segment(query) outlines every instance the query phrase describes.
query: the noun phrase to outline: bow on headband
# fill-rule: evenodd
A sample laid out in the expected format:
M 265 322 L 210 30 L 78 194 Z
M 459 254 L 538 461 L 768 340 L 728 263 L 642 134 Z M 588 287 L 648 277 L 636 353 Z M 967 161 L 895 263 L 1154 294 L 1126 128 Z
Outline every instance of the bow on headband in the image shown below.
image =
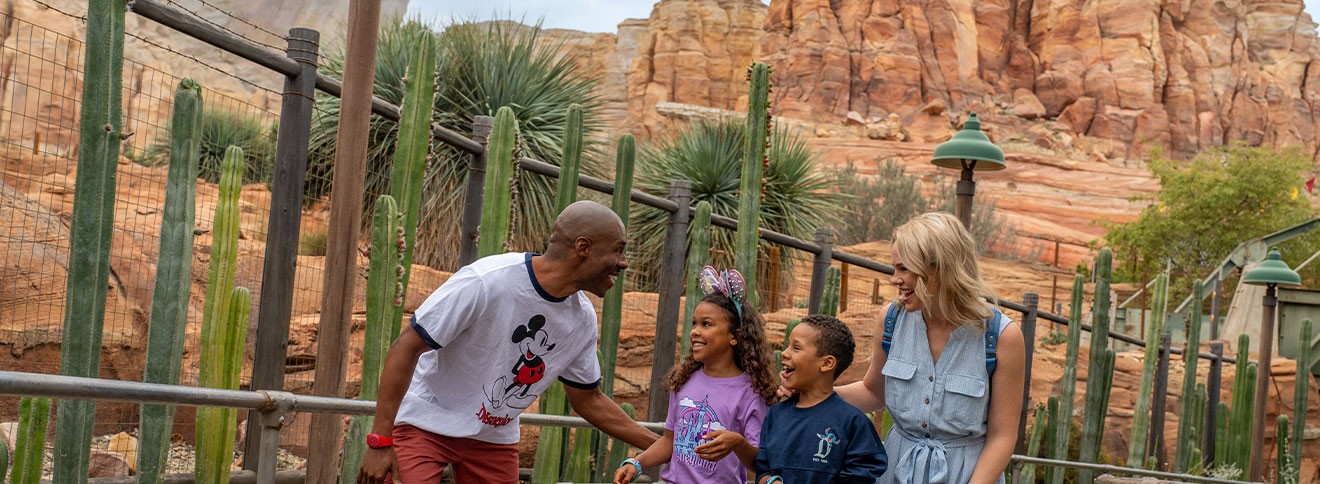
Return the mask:
M 726 270 L 718 273 L 713 267 L 708 265 L 703 267 L 700 274 L 700 285 L 704 295 L 718 293 L 727 297 L 734 303 L 740 320 L 742 317 L 742 307 L 746 298 L 746 283 L 741 274 L 736 270 Z

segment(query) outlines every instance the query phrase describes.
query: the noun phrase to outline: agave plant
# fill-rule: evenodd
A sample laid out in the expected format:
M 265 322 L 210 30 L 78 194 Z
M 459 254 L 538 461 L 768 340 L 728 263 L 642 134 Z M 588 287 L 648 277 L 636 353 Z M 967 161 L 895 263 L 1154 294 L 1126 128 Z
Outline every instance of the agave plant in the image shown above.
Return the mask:
M 417 36 L 437 35 L 437 92 L 434 108 L 434 124 L 467 134 L 474 115 L 492 116 L 501 106 L 511 107 L 518 121 L 519 135 L 516 148 L 519 155 L 558 165 L 561 157 L 567 107 L 575 103 L 582 106 L 586 139 L 601 126 L 597 116 L 601 104 L 595 93 L 596 78 L 577 71 L 577 56 L 563 49 L 563 42 L 546 40 L 539 25 L 528 26 L 508 21 L 453 24 L 438 34 L 416 21 L 393 21 L 383 25 L 378 44 L 374 95 L 397 105 L 403 100 L 403 74 L 410 58 L 409 50 Z M 445 268 L 455 265 L 462 199 L 470 156 L 437 141 L 427 172 L 417 234 L 416 263 Z M 554 215 L 555 180 L 521 171 L 515 179 L 513 243 L 519 248 L 538 249 L 544 247 Z M 313 122 L 307 196 L 314 199 L 329 192 L 340 99 L 322 95 L 318 100 Z M 364 210 L 370 211 L 377 196 L 389 193 L 389 166 L 396 140 L 397 124 L 374 115 L 371 120 Z M 329 49 L 322 70 L 331 77 L 342 78 L 343 49 Z M 582 173 L 596 176 L 601 172 L 594 144 L 586 143 Z
M 740 119 L 696 122 L 668 138 L 642 149 L 636 182 L 639 189 L 658 195 L 666 195 L 671 180 L 688 180 L 692 182 L 692 202 L 708 201 L 714 214 L 736 219 L 744 130 Z M 764 200 L 761 207 L 760 224 L 762 228 L 809 240 L 818 226 L 837 227 L 841 221 L 842 199 L 833 188 L 834 180 L 830 174 L 817 168 L 815 155 L 796 132 L 781 126 L 772 133 L 769 152 L 770 166 L 765 172 Z M 638 206 L 634 211 L 630 234 L 637 247 L 637 255 L 631 262 L 639 273 L 658 273 L 667 213 L 647 206 Z M 734 261 L 734 230 L 716 229 L 711 236 L 712 265 L 731 268 Z M 781 251 L 781 266 L 783 272 L 775 277 L 791 276 L 793 251 Z M 764 262 L 768 259 L 768 243 L 761 242 L 758 259 Z M 758 271 L 764 280 L 768 280 L 768 267 L 763 264 Z

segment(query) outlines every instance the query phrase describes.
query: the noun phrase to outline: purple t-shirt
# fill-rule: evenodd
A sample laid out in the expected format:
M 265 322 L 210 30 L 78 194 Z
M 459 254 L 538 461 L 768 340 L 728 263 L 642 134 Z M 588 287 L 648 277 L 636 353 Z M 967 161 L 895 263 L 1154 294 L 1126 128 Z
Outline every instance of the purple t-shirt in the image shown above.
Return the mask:
M 746 483 L 747 471 L 733 452 L 716 463 L 699 458 L 694 449 L 702 443 L 701 436 L 710 431 L 727 430 L 739 433 L 754 447 L 759 447 L 761 426 L 768 409 L 765 401 L 755 393 L 749 377 L 745 374 L 727 378 L 712 378 L 699 369 L 678 392 L 670 394 L 668 415 L 664 429 L 674 432 L 674 449 L 668 465 L 661 473 L 661 479 L 671 483 Z

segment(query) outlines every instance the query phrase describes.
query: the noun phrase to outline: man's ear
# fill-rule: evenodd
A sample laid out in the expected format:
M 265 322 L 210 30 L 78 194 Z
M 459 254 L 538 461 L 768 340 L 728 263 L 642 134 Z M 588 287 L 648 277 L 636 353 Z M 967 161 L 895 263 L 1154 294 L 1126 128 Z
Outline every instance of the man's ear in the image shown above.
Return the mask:
M 837 360 L 835 356 L 831 355 L 827 355 L 821 359 L 820 370 L 823 373 L 832 374 L 837 366 Z
M 590 238 L 586 237 L 577 237 L 574 241 L 574 253 L 580 257 L 586 257 L 590 249 L 592 242 Z

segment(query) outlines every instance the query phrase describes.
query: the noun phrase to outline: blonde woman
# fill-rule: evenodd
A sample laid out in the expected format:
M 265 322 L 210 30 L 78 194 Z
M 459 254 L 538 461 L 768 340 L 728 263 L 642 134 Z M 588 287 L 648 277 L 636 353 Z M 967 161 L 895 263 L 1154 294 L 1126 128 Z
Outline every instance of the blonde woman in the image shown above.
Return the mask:
M 895 231 L 892 256 L 895 269 L 891 282 L 899 288 L 899 296 L 887 309 L 875 342 L 870 365 L 862 380 L 836 389 L 847 402 L 867 412 L 887 408 L 896 423 L 884 441 L 892 465 L 878 483 L 924 483 L 981 484 L 1004 483 L 1003 475 L 1016 444 L 1024 381 L 1025 349 L 1021 329 L 981 298 L 991 292 L 980 277 L 973 239 L 956 218 L 946 213 L 928 213 L 915 217 Z

